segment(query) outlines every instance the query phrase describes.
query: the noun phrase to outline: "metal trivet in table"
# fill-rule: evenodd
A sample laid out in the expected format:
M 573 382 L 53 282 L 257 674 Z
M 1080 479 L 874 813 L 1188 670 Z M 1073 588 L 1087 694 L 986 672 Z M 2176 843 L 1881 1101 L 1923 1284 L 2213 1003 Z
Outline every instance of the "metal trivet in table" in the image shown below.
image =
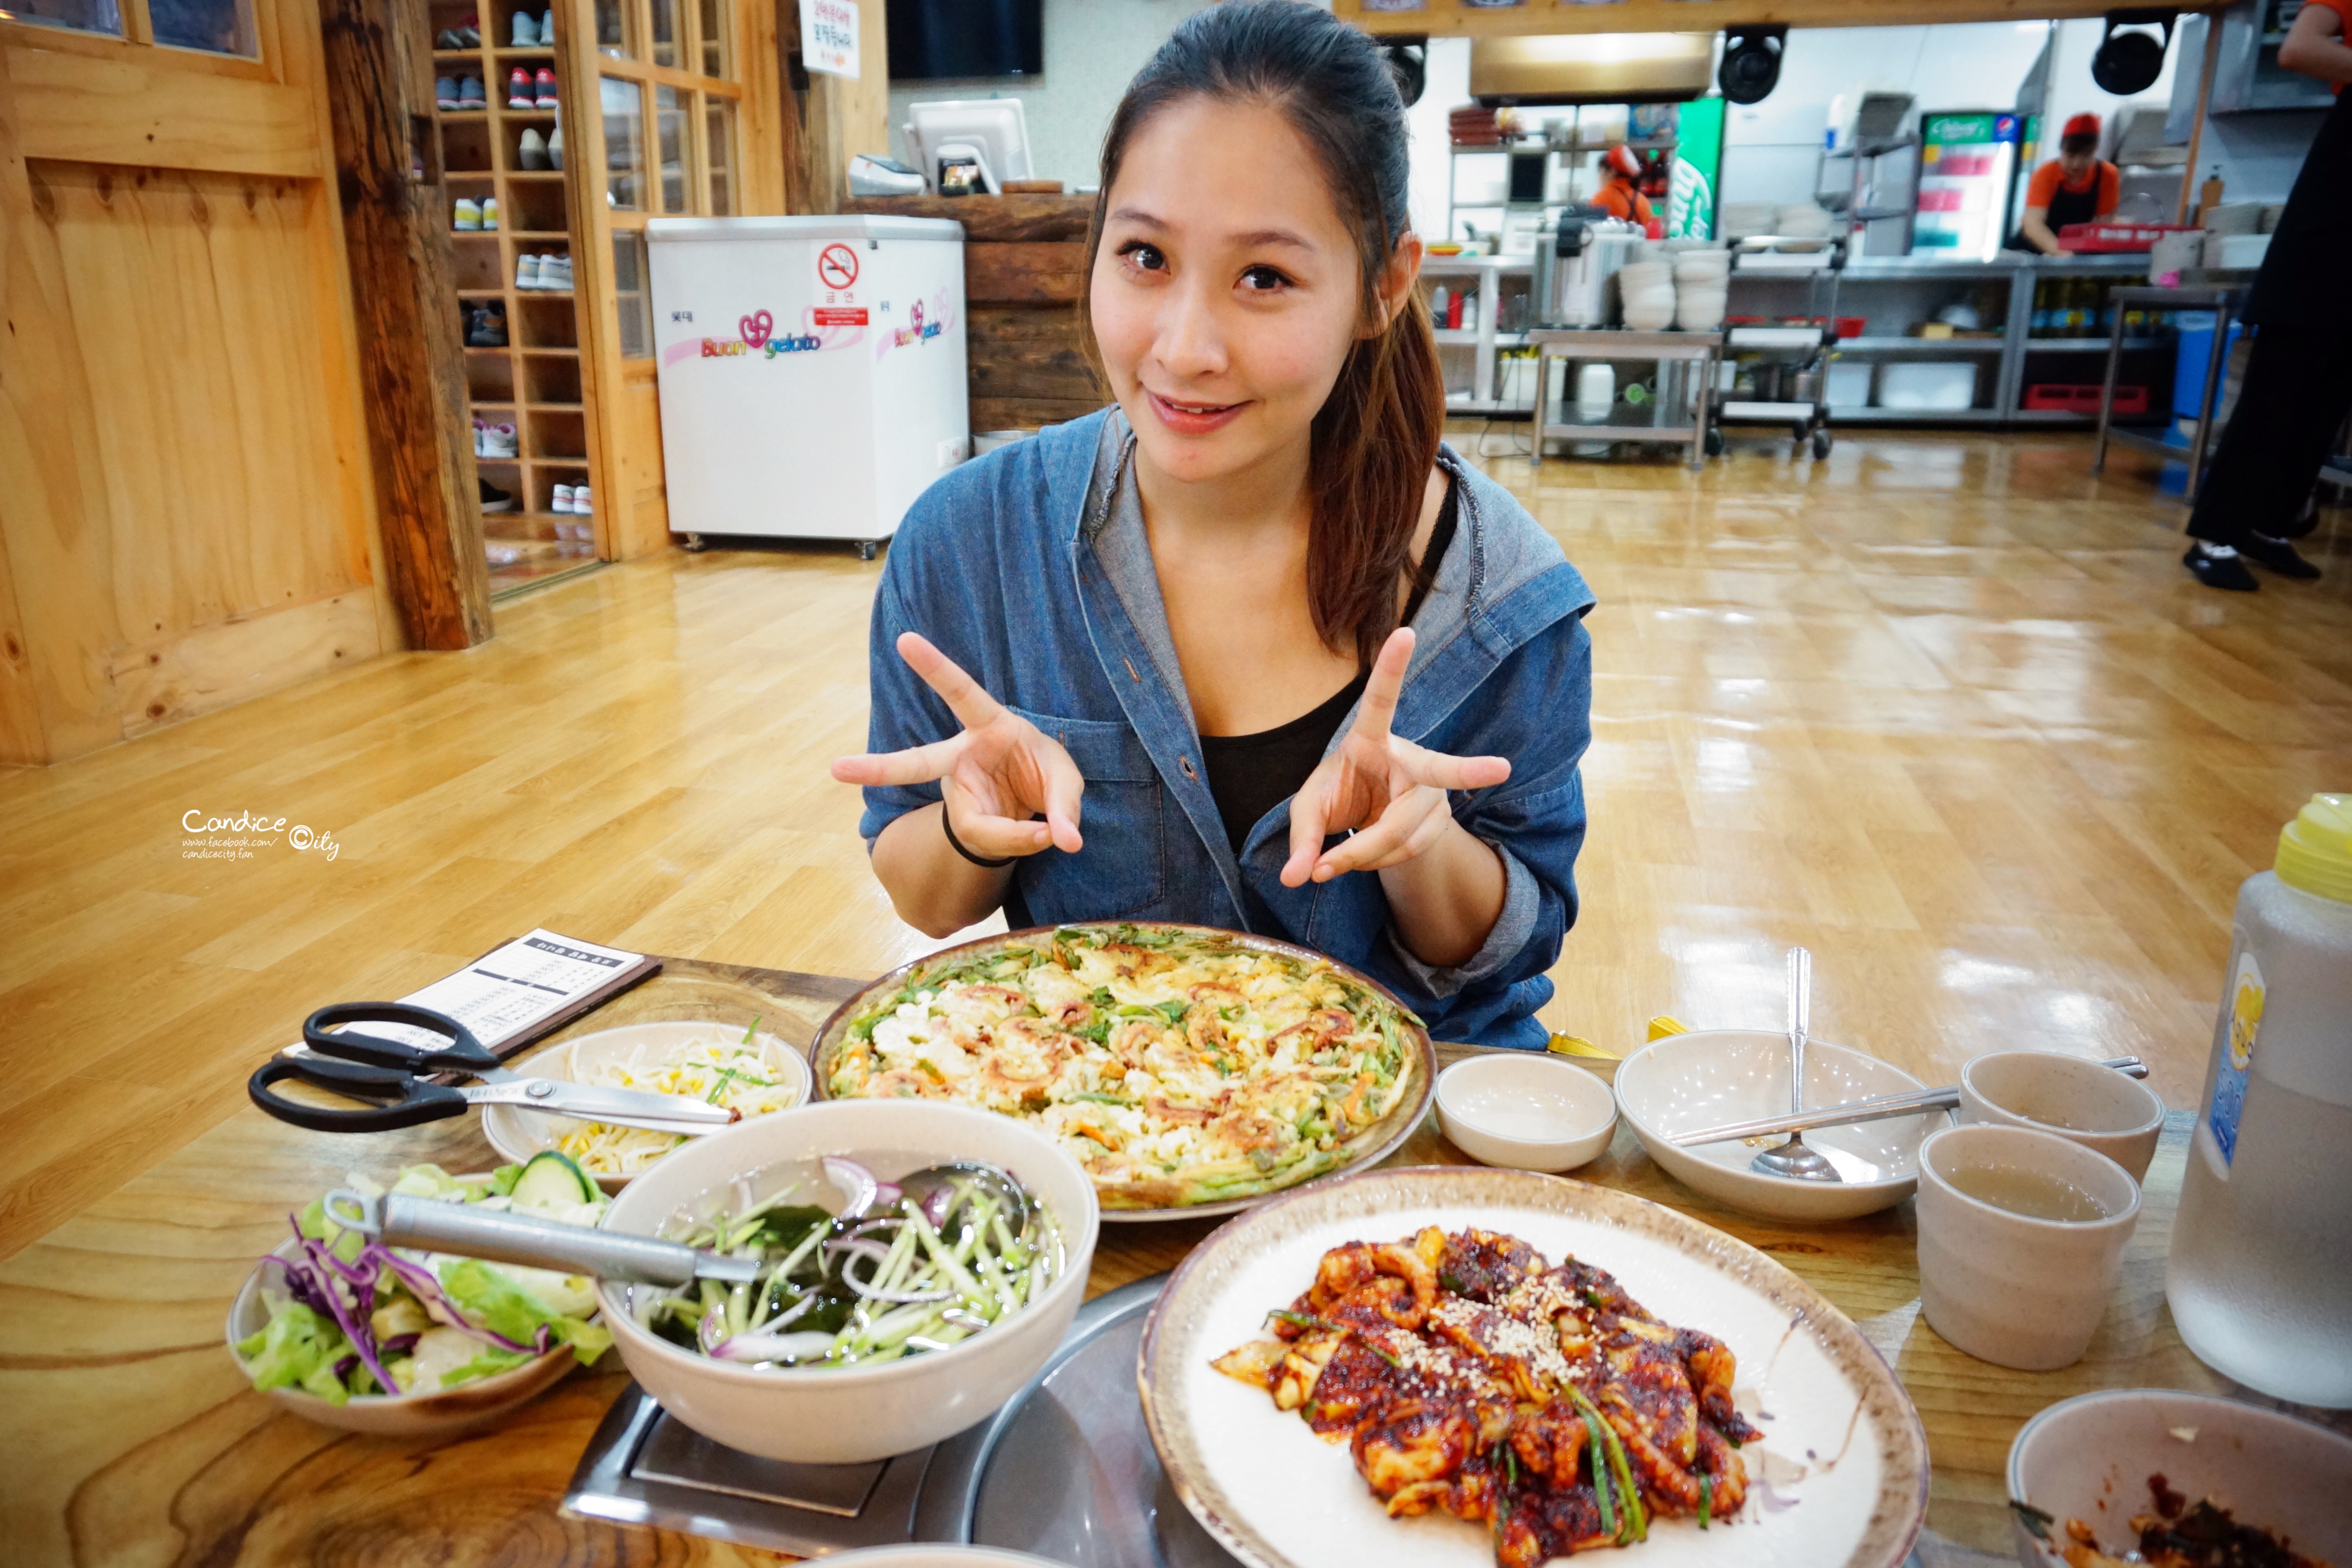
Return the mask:
M 924 1451 L 861 1466 L 795 1465 L 757 1458 L 714 1444 L 669 1416 L 633 1383 L 624 1391 L 592 1439 L 572 1479 L 564 1506 L 583 1516 L 652 1526 L 809 1557 L 910 1541 L 967 1542 L 1015 1549 L 1082 1568 L 1237 1568 L 1192 1518 L 1161 1474 L 1136 1393 L 1136 1364 L 1145 1317 L 1166 1276 L 1134 1282 L 1086 1303 L 1046 1365 L 992 1417 Z

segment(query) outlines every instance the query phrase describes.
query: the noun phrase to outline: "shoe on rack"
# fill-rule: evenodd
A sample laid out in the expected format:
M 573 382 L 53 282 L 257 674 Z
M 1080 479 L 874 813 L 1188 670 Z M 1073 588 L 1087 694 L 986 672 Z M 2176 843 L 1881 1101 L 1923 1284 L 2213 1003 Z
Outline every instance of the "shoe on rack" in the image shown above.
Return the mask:
M 485 515 L 511 513 L 516 510 L 516 498 L 513 493 L 503 489 L 478 478 L 480 509 Z
M 462 78 L 458 87 L 457 109 L 460 110 L 479 110 L 487 108 L 486 88 L 479 78 L 469 75 Z
M 480 204 L 471 197 L 460 197 L 454 202 L 453 227 L 462 232 L 479 231 L 483 225 L 483 214 Z
M 541 287 L 551 290 L 568 291 L 575 287 L 572 258 L 567 255 L 561 256 L 550 254 L 541 256 Z
M 546 140 L 545 153 L 554 170 L 559 171 L 563 170 L 563 139 L 560 120 Z
M 499 348 L 508 346 L 509 340 L 503 302 L 491 302 L 477 308 L 473 310 L 467 340 L 469 347 Z
M 2272 538 L 2250 529 L 2244 543 L 2238 548 L 2240 555 L 2259 566 L 2280 576 L 2299 580 L 2315 580 L 2322 576 L 2321 570 L 2303 557 L 2287 539 Z
M 472 422 L 473 443 L 475 455 L 478 457 L 488 456 L 487 425 L 483 420 L 476 417 Z
M 538 254 L 525 253 L 518 257 L 515 287 L 519 290 L 536 290 L 544 287 L 541 278 L 541 258 Z
M 554 11 L 550 8 L 543 11 L 540 22 L 541 46 L 551 48 L 555 44 L 554 30 Z
M 559 107 L 558 81 L 554 72 L 550 68 L 540 68 L 535 76 L 536 107 L 551 110 Z
M 479 48 L 482 42 L 477 14 L 468 14 L 465 19 L 454 31 L 461 47 L 471 49 Z
M 460 107 L 458 84 L 456 79 L 448 77 L 437 77 L 435 81 L 436 106 L 443 111 L 455 111 Z
M 454 51 L 463 49 L 465 46 L 455 29 L 443 29 L 435 37 L 434 47 L 436 50 Z
M 517 67 L 511 72 L 508 86 L 508 108 L 529 110 L 537 107 L 532 73 L 524 68 Z
M 536 127 L 528 127 L 522 131 L 519 141 L 518 160 L 521 168 L 526 171 L 546 171 L 550 166 L 550 152 L 548 141 Z
M 515 425 L 501 423 L 485 425 L 485 440 L 488 450 L 485 455 L 493 458 L 511 460 L 519 456 L 519 443 Z
M 527 12 L 518 10 L 512 16 L 510 36 L 511 47 L 519 48 L 536 47 L 542 42 L 534 18 Z
M 553 486 L 551 507 L 551 511 L 560 515 L 570 515 L 574 511 L 573 499 L 574 487 L 567 484 L 558 484 Z
M 575 516 L 585 517 L 593 516 L 592 493 L 591 486 L 585 483 L 574 487 L 572 510 Z M 586 529 L 582 529 L 581 537 L 588 537 Z
M 497 231 L 499 227 L 499 207 L 498 198 L 493 196 L 484 198 L 480 204 L 481 228 L 486 231 Z
M 2209 587 L 2228 591 L 2250 591 L 2258 590 L 2260 585 L 2233 548 L 2193 541 L 2183 558 L 2183 563 L 2200 582 Z

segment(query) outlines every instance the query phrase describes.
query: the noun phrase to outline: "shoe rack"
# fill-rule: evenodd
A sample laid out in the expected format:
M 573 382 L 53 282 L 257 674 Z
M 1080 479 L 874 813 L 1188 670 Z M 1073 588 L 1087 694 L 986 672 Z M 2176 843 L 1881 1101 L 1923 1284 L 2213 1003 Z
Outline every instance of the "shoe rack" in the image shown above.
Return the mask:
M 479 81 L 483 108 L 437 108 L 461 317 L 460 332 L 474 420 L 515 428 L 515 455 L 477 455 L 481 479 L 515 497 L 513 511 L 484 513 L 484 528 L 493 596 L 608 559 L 602 514 L 609 490 L 597 470 L 593 422 L 584 399 L 579 307 L 574 290 L 518 287 L 518 270 L 526 256 L 574 256 L 574 224 L 565 173 L 551 162 L 525 167 L 525 141 L 549 141 L 570 118 L 560 108 L 510 107 L 508 84 L 513 71 L 565 73 L 554 37 L 517 47 L 513 19 L 519 11 L 537 25 L 552 9 L 561 28 L 564 5 L 551 0 L 533 5 L 501 0 L 433 0 L 434 71 L 437 78 Z M 505 344 L 473 343 L 474 312 L 488 305 L 504 311 Z M 498 229 L 458 229 L 458 203 L 498 203 Z M 590 488 L 594 511 L 586 517 L 554 510 L 557 486 Z M 480 42 L 458 48 L 444 47 L 470 26 Z M 581 101 L 567 82 L 556 90 L 565 104 Z

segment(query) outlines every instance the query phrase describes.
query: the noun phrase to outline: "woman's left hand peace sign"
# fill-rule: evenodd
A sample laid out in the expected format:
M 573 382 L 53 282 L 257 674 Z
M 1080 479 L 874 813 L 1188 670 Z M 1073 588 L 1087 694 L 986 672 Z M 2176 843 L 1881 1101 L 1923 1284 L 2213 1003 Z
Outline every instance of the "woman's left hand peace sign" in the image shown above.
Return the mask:
M 1424 853 L 1454 825 L 1446 790 L 1485 789 L 1506 781 L 1512 768 L 1507 759 L 1498 757 L 1459 758 L 1431 751 L 1390 733 L 1416 637 L 1411 628 L 1399 628 L 1389 639 L 1370 672 L 1355 724 L 1341 746 L 1324 758 L 1295 796 L 1291 810 L 1291 853 L 1280 875 L 1286 887 L 1328 881 L 1345 873 L 1398 865 Z M 1355 830 L 1350 837 L 1326 853 L 1321 847 L 1328 833 Z

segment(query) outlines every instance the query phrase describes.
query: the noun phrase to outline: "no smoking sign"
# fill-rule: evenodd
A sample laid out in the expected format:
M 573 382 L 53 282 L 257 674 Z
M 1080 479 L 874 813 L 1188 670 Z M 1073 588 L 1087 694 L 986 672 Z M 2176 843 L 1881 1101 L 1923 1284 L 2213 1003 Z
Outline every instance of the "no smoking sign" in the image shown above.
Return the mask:
M 817 258 L 817 270 L 821 287 L 835 291 L 846 290 L 854 285 L 859 274 L 859 264 L 856 252 L 846 245 L 836 243 L 824 246 Z

